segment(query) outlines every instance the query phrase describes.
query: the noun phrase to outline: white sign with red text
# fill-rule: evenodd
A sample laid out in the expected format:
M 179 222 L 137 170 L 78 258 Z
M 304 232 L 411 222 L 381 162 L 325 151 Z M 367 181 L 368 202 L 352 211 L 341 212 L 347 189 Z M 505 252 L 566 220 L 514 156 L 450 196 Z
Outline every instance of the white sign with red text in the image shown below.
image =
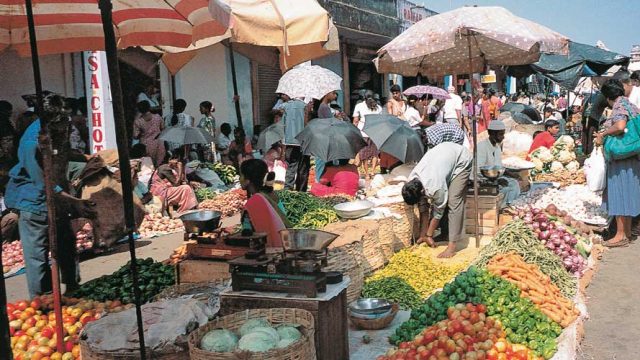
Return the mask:
M 116 148 L 116 142 L 111 93 L 106 57 L 105 52 L 101 51 L 84 52 L 83 61 L 85 76 L 85 82 L 87 98 L 88 124 L 90 131 L 90 141 L 92 154 L 102 150 Z

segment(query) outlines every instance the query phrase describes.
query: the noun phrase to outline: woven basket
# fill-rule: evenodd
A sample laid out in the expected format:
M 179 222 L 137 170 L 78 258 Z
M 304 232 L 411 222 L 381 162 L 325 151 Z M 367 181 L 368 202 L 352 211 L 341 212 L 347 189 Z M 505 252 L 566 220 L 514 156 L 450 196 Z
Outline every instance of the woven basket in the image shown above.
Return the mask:
M 323 269 L 326 271 L 338 271 L 349 276 L 351 280 L 347 289 L 347 299 L 349 303 L 359 298 L 362 292 L 364 277 L 363 269 L 361 265 L 362 242 L 358 241 L 353 243 L 329 250 L 328 259 L 328 265 Z
M 81 340 L 80 343 L 80 348 L 81 358 L 84 360 L 140 360 L 140 355 L 139 351 L 97 351 L 92 349 L 85 341 Z M 160 360 L 184 360 L 189 358 L 189 353 L 187 349 L 183 351 L 171 354 L 154 354 L 147 350 L 147 359 Z
M 414 206 L 410 206 L 403 203 L 397 203 L 390 206 L 391 211 L 402 216 L 398 219 L 393 217 L 393 229 L 396 240 L 394 243 L 394 250 L 398 251 L 403 248 L 408 247 L 412 245 L 413 227 L 415 217 L 414 210 Z
M 383 267 L 386 263 L 385 257 L 379 240 L 379 231 L 377 227 L 375 230 L 366 231 L 363 235 L 363 261 L 362 265 L 364 274 L 367 275 Z
M 190 360 L 208 360 L 212 359 L 221 360 L 316 360 L 316 354 L 314 338 L 315 332 L 314 319 L 312 314 L 306 310 L 290 308 L 272 308 L 270 309 L 252 309 L 217 318 L 191 333 L 188 339 Z M 266 352 L 250 352 L 246 351 L 224 352 L 211 352 L 200 349 L 200 342 L 204 335 L 211 330 L 223 328 L 235 332 L 248 320 L 254 318 L 266 318 L 274 325 L 286 323 L 292 323 L 301 325 L 302 338 L 298 341 L 285 348 L 279 349 L 273 349 Z
M 386 263 L 390 260 L 394 253 L 394 243 L 396 240 L 394 233 L 393 226 L 393 217 L 386 217 L 378 220 L 379 224 L 378 239 L 379 239 L 381 252 L 382 252 Z
M 214 287 L 222 285 L 230 285 L 230 280 L 226 279 L 217 279 L 210 282 L 200 283 L 189 283 L 175 284 L 164 289 L 164 290 L 154 297 L 154 301 L 158 301 L 166 299 L 170 299 L 179 297 L 183 295 L 195 295 L 194 298 L 203 302 L 207 303 L 212 291 Z

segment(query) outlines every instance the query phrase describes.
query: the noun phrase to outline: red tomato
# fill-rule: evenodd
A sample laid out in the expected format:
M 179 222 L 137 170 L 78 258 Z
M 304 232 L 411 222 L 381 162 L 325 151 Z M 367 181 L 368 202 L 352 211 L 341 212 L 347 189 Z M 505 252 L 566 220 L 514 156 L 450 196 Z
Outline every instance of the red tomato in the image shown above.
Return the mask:
M 470 322 L 474 324 L 480 321 L 480 318 L 478 313 L 476 312 L 472 312 L 469 318 Z
M 468 303 L 466 305 L 466 309 L 470 312 L 475 312 L 476 310 L 476 306 L 472 305 L 474 304 Z
M 20 301 L 16 304 L 16 309 L 21 310 L 19 311 L 23 311 L 30 305 L 24 300 Z
M 410 348 L 411 344 L 408 342 L 402 342 L 401 344 L 400 342 L 399 348 L 402 349 L 406 349 Z
M 491 349 L 487 351 L 486 356 L 487 360 L 497 360 L 498 358 L 498 354 L 497 350 L 493 349 Z
M 476 306 L 478 312 L 482 313 L 486 313 L 487 307 L 486 309 L 486 305 L 482 304 L 478 304 L 477 307 Z

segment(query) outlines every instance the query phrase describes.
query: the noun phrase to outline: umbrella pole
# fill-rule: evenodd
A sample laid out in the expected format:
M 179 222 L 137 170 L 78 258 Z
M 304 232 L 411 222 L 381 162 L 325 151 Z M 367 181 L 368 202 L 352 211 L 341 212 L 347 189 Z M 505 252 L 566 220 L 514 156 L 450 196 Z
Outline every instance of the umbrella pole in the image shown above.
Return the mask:
M 244 129 L 243 124 L 241 113 L 240 104 L 238 96 L 238 91 L 236 71 L 235 64 L 234 54 L 231 41 L 229 42 L 230 64 L 232 76 L 232 81 L 234 96 L 235 109 L 237 118 L 238 126 L 240 129 Z
M 58 262 L 57 261 L 57 254 L 56 213 L 53 186 L 51 178 L 52 172 L 52 153 L 51 140 L 49 135 L 47 119 L 41 117 L 42 111 L 42 89 L 40 68 L 39 63 L 35 25 L 31 0 L 25 1 L 30 41 L 30 46 L 37 100 L 36 107 L 36 111 L 40 119 L 41 125 L 39 143 L 39 147 L 42 157 L 43 172 L 45 187 L 46 202 L 48 215 L 48 234 L 49 244 L 52 260 L 51 265 L 52 288 L 54 304 L 54 313 L 57 320 L 55 328 L 57 340 L 56 349 L 59 353 L 64 353 L 63 339 L 64 335 L 63 330 L 62 315 L 61 292 Z
M 127 129 L 125 121 L 116 42 L 112 18 L 112 5 L 111 0 L 99 0 L 99 6 L 101 13 L 105 42 L 105 49 L 110 80 L 116 137 L 122 188 L 125 222 L 128 235 L 129 250 L 131 259 L 130 263 L 135 301 L 139 346 L 140 344 L 140 359 L 147 359 L 141 308 L 141 292 L 139 286 L 138 274 L 135 250 L 134 233 L 136 227 L 134 213 L 131 170 L 129 157 Z
M 6 288 L 4 276 L 0 280 L 0 338 L 1 336 L 0 345 L 0 358 L 9 360 L 13 360 L 13 356 L 11 348 L 10 332 L 9 327 L 9 323 L 7 309 L 6 304 L 7 306 Z M 0 267 L 3 267 L 2 258 L 2 247 L 0 247 Z M 0 232 L 0 245 L 3 241 L 2 235 Z
M 480 236 L 478 216 L 478 199 L 477 162 L 477 119 L 475 115 L 475 104 L 473 94 L 473 70 L 471 48 L 471 36 L 469 33 L 467 37 L 469 60 L 469 79 L 471 86 L 471 100 L 472 108 L 471 112 L 472 122 L 473 152 L 473 169 L 472 167 L 473 175 L 474 199 L 474 209 L 475 213 L 474 217 L 475 239 L 476 248 L 480 247 Z

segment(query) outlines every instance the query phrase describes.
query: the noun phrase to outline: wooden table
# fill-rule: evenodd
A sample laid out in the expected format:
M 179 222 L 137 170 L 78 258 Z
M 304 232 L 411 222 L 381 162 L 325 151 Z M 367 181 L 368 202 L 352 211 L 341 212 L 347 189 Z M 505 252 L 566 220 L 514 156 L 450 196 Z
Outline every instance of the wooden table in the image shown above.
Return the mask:
M 344 280 L 340 284 L 327 285 L 327 291 L 319 294 L 315 299 L 293 294 L 250 291 L 235 291 L 229 290 L 221 293 L 221 304 L 220 315 L 227 315 L 248 309 L 265 308 L 300 308 L 311 312 L 315 320 L 315 341 L 317 360 L 349 360 L 348 322 L 346 290 L 350 282 L 349 276 L 344 276 Z

